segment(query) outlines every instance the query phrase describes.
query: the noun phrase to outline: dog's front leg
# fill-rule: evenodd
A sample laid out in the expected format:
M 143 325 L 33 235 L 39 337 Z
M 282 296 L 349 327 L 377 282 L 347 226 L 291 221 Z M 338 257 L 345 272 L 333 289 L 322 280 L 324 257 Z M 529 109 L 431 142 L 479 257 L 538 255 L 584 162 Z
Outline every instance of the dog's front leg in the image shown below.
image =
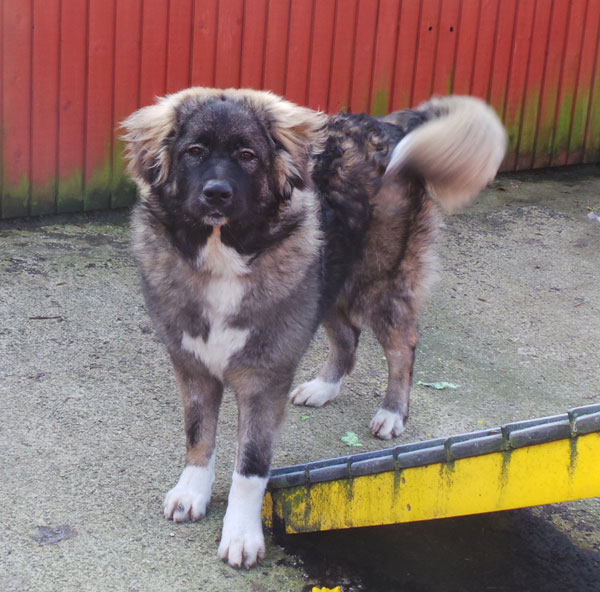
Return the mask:
M 164 516 L 176 522 L 195 521 L 203 518 L 210 500 L 215 471 L 214 466 L 216 426 L 223 388 L 222 383 L 207 373 L 188 367 L 174 359 L 174 366 L 184 409 L 186 440 L 186 463 L 177 484 L 166 495 L 164 502 Z
M 291 376 L 283 380 L 279 377 L 275 379 L 257 375 L 251 378 L 246 374 L 243 381 L 244 385 L 238 385 L 237 391 L 238 413 L 238 444 L 235 469 L 233 475 L 218 553 L 219 558 L 227 562 L 234 567 L 251 567 L 264 557 L 265 547 L 261 518 L 262 503 L 272 458 L 276 434 L 283 419 L 286 400 L 291 381 Z

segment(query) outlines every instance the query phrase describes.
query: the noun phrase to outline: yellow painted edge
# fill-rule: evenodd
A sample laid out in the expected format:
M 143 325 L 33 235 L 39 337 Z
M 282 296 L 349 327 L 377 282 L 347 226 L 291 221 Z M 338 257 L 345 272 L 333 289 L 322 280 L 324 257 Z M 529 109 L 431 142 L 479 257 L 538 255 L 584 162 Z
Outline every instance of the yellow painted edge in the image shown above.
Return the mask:
M 384 473 L 274 491 L 266 495 L 263 516 L 268 526 L 272 526 L 274 517 L 284 525 L 286 533 L 294 533 L 408 522 L 490 512 L 600 496 L 600 432 L 508 451 L 456 460 L 452 463 L 441 463 Z

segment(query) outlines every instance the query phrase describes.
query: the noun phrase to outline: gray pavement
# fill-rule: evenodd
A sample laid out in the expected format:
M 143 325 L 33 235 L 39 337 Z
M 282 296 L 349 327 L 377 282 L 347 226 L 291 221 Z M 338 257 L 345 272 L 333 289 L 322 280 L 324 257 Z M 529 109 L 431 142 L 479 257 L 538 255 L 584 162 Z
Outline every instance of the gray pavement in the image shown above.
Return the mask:
M 286 549 L 270 541 L 265 564 L 248 572 L 236 572 L 216 559 L 216 549 L 233 464 L 236 412 L 232 394 L 225 397 L 220 419 L 215 490 L 209 514 L 201 523 L 176 525 L 161 516 L 162 495 L 176 482 L 184 457 L 182 414 L 169 363 L 145 313 L 136 272 L 129 251 L 126 213 L 120 212 L 0 224 L 0 591 L 177 590 L 275 592 L 310 590 L 312 585 L 344 584 L 344 590 L 463 591 L 498 590 L 600 590 L 600 502 L 592 500 L 487 516 L 285 539 Z M 590 208 L 600 215 L 600 168 L 591 166 L 502 176 L 468 211 L 448 218 L 440 249 L 442 273 L 422 320 L 415 380 L 456 382 L 460 389 L 437 391 L 416 385 L 408 428 L 397 443 L 448 435 L 566 411 L 570 407 L 600 402 L 600 223 L 587 217 Z M 366 451 L 390 446 L 369 436 L 368 423 L 384 391 L 386 375 L 384 356 L 368 333 L 361 342 L 356 368 L 336 401 L 321 410 L 290 407 L 275 462 L 278 466 L 346 454 L 352 450 L 340 439 L 347 431 L 355 432 Z M 298 371 L 297 382 L 312 377 L 325 357 L 324 337 L 320 332 Z

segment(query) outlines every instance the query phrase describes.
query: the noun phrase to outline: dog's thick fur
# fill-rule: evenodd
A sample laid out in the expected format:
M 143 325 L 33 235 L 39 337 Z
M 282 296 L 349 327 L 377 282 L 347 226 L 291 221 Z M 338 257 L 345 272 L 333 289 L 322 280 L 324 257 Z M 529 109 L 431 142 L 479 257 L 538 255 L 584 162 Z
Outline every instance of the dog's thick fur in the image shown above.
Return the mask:
M 371 423 L 372 434 L 385 439 L 399 435 L 407 419 L 418 318 L 435 269 L 434 245 L 440 224 L 439 208 L 450 210 L 466 204 L 493 178 L 505 152 L 505 133 L 493 111 L 480 101 L 469 97 L 445 97 L 378 119 L 363 115 L 325 115 L 288 102 L 265 91 L 191 88 L 161 99 L 131 115 L 124 123 L 131 173 L 141 192 L 132 219 L 134 252 L 141 272 L 147 306 L 171 357 L 183 401 L 187 442 L 186 465 L 178 483 L 165 498 L 165 516 L 176 521 L 197 520 L 205 514 L 214 475 L 215 430 L 224 383 L 235 389 L 239 411 L 237 458 L 218 556 L 235 566 L 251 566 L 265 554 L 259 511 L 273 453 L 274 438 L 281 421 L 297 364 L 319 323 L 323 323 L 330 341 L 330 355 L 316 379 L 300 386 L 291 394 L 292 403 L 319 406 L 336 397 L 343 377 L 351 371 L 361 328 L 370 326 L 383 347 L 390 368 L 386 396 Z

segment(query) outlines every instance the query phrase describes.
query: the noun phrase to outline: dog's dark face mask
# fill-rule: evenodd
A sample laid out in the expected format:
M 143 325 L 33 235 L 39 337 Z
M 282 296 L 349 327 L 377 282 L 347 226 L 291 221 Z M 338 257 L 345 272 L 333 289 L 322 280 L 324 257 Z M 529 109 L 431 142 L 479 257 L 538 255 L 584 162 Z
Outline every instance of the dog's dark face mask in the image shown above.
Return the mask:
M 154 189 L 160 197 L 161 205 L 180 237 L 188 242 L 200 242 L 208 236 L 215 225 L 221 227 L 223 235 L 231 237 L 231 242 L 242 250 L 252 250 L 247 244 L 249 236 L 258 234 L 268 221 L 272 221 L 285 197 L 279 194 L 273 178 L 273 162 L 276 152 L 275 144 L 262 121 L 241 102 L 214 100 L 198 104 L 184 105 L 179 113 L 175 133 L 168 140 L 170 144 L 171 166 L 166 181 Z

